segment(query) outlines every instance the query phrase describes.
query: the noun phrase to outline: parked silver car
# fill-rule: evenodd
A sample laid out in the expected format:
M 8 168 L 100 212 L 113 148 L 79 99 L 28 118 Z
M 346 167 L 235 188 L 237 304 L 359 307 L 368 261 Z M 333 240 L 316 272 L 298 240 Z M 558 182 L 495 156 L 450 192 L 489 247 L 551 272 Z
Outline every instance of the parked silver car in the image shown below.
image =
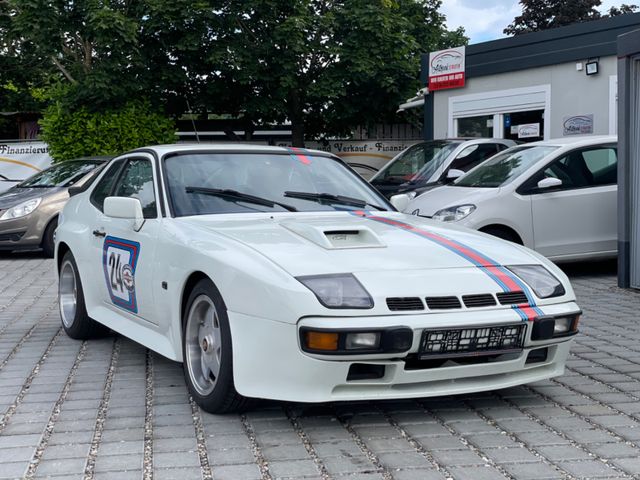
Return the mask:
M 89 181 L 96 168 L 105 163 L 108 157 L 91 157 L 60 163 L 40 172 L 16 185 L 0 195 L 0 250 L 42 249 L 46 256 L 53 257 L 54 247 L 54 233 L 57 226 L 59 214 L 69 198 L 68 188 L 74 185 L 78 186 Z

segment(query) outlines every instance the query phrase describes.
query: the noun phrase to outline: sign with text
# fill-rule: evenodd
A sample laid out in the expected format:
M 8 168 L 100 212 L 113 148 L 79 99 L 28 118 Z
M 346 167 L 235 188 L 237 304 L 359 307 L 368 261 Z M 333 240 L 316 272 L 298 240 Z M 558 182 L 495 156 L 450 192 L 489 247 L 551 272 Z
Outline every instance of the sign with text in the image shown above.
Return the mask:
M 428 87 L 430 91 L 464 87 L 465 83 L 465 47 L 463 46 L 430 53 L 429 60 L 429 72 Z
M 17 180 L 23 180 L 49 167 L 52 163 L 47 144 L 43 142 L 34 141 L 32 142 L 0 143 L 0 175 L 6 179 Z
M 589 114 L 587 115 L 578 115 L 566 117 L 563 118 L 563 136 L 593 134 L 594 114 Z
M 522 124 L 517 126 L 518 136 L 519 139 L 528 138 L 535 138 L 540 137 L 540 123 L 532 123 L 530 124 Z

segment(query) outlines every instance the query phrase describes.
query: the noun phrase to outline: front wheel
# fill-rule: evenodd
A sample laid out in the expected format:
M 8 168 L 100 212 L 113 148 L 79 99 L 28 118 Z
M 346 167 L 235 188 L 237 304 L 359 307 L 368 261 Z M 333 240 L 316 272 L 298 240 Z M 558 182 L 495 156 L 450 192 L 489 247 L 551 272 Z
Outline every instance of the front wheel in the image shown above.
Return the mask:
M 86 308 L 83 290 L 76 262 L 71 252 L 67 252 L 64 256 L 61 263 L 59 274 L 58 297 L 59 309 L 63 327 L 68 336 L 74 339 L 83 340 L 104 335 L 108 329 L 89 317 Z
M 42 241 L 41 247 L 46 258 L 54 258 L 55 244 L 54 239 L 55 233 L 58 223 L 58 218 L 56 217 L 50 221 L 45 230 Z
M 238 394 L 233 383 L 232 346 L 227 311 L 221 296 L 214 284 L 209 279 L 203 279 L 197 283 L 189 296 L 183 320 L 183 365 L 185 377 L 189 391 L 198 405 L 208 412 L 217 414 L 237 411 L 246 407 L 248 399 Z

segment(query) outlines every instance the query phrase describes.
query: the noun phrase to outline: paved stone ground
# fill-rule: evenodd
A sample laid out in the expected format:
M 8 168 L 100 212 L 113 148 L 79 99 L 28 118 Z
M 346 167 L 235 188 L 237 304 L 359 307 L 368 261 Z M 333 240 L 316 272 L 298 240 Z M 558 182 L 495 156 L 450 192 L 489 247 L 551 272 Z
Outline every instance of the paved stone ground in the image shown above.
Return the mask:
M 165 360 L 121 336 L 86 342 L 72 341 L 62 332 L 56 305 L 56 283 L 52 261 L 28 254 L 0 257 L 0 478 L 173 479 L 263 480 L 311 478 L 345 480 L 517 479 L 640 478 L 640 326 L 637 321 L 640 293 L 617 290 L 611 265 L 585 265 L 569 270 L 583 310 L 582 333 L 574 345 L 565 376 L 553 380 L 490 393 L 417 401 L 360 403 L 308 406 L 264 402 L 247 415 L 213 416 L 200 411 L 186 394 L 180 365 Z

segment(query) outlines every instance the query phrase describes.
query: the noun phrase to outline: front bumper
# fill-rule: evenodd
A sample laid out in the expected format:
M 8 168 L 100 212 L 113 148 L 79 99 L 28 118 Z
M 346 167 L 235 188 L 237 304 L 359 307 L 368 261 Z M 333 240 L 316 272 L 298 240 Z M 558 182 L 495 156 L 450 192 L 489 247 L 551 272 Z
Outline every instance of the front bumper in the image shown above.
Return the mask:
M 316 402 L 377 399 L 400 399 L 458 394 L 498 389 L 537 381 L 562 375 L 573 336 L 536 342 L 531 340 L 531 323 L 528 324 L 523 350 L 517 354 L 505 355 L 487 363 L 460 364 L 449 362 L 443 366 L 421 368 L 409 367 L 409 361 L 418 351 L 423 329 L 472 327 L 521 323 L 519 316 L 509 308 L 468 312 L 367 317 L 311 317 L 301 319 L 297 325 L 229 312 L 229 317 L 233 342 L 234 380 L 238 393 L 250 397 L 303 402 Z M 299 328 L 303 326 L 318 328 L 381 328 L 402 326 L 411 328 L 415 334 L 412 348 L 405 354 L 354 355 L 347 357 L 330 357 L 305 353 L 300 349 Z M 380 378 L 347 380 L 352 364 L 384 365 L 384 373 Z M 562 304 L 544 306 L 544 314 L 550 316 L 561 316 L 580 312 L 574 301 Z M 527 364 L 528 353 L 546 347 L 546 359 Z
M 37 248 L 41 243 L 44 230 L 46 227 L 46 221 L 37 214 L 37 211 L 20 218 L 0 221 L 0 250 L 15 250 L 25 248 Z

